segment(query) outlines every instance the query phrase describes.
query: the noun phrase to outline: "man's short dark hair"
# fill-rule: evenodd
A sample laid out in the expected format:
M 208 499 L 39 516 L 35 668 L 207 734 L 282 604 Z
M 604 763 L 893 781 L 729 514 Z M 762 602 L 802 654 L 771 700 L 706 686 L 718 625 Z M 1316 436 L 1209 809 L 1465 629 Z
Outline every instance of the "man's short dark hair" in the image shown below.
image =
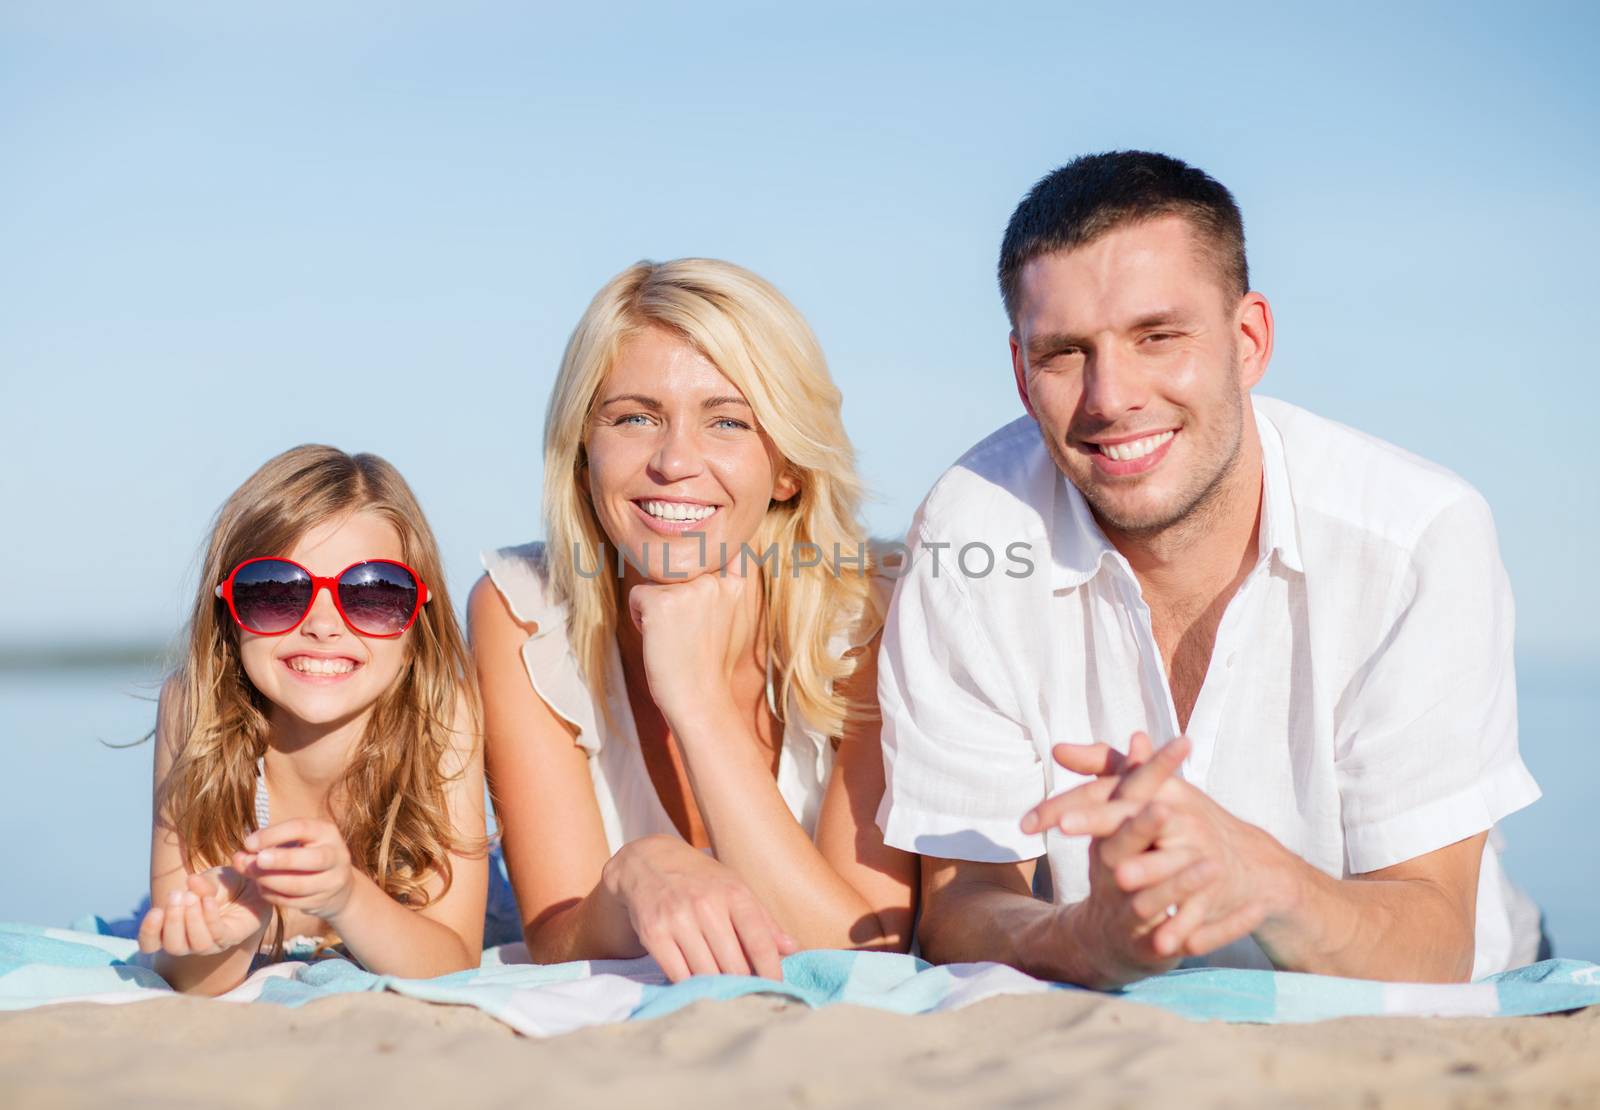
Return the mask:
M 1177 214 L 1187 220 L 1219 269 L 1226 287 L 1241 297 L 1250 289 L 1242 217 L 1230 191 L 1203 171 L 1164 154 L 1139 151 L 1117 151 L 1082 156 L 1051 172 L 1035 185 L 1014 210 L 1004 235 L 999 262 L 999 284 L 1008 316 L 1015 325 L 1022 268 L 1036 257 L 1083 246 L 1116 228 Z

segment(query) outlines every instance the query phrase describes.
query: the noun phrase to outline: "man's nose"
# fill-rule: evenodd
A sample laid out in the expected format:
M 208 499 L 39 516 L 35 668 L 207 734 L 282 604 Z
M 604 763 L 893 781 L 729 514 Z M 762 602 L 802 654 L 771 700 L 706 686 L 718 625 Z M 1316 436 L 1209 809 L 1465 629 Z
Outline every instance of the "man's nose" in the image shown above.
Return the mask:
M 678 481 L 698 473 L 702 466 L 702 458 L 696 438 L 691 430 L 678 424 L 668 424 L 663 428 L 656 450 L 651 459 L 650 468 L 654 475 L 666 482 Z
M 1084 369 L 1082 406 L 1085 413 L 1107 423 L 1113 422 L 1125 414 L 1143 408 L 1148 396 L 1148 384 L 1143 370 L 1131 353 L 1111 348 L 1097 351 L 1088 359 Z

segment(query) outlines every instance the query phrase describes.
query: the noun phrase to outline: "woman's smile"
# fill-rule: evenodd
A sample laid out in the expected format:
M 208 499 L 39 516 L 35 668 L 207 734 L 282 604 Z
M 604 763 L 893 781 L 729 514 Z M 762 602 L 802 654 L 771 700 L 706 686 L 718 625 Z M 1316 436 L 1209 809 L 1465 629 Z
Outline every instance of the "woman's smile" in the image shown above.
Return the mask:
M 665 535 L 676 535 L 696 531 L 703 531 L 722 506 L 699 501 L 662 498 L 639 498 L 631 501 L 638 515 L 648 528 Z

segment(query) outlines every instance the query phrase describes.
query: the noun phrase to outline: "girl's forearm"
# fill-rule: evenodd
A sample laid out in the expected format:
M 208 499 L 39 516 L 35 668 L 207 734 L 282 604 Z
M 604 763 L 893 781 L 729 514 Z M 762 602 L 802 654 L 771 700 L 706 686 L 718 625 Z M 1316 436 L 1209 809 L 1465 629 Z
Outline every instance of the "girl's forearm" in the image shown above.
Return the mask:
M 237 947 L 214 955 L 195 955 L 175 956 L 162 951 L 152 955 L 153 969 L 175 990 L 182 993 L 216 997 L 240 985 L 248 976 L 251 964 L 261 942 L 261 933 Z
M 370 972 L 413 978 L 434 977 L 478 966 L 482 949 L 471 949 L 454 930 L 398 903 L 365 875 L 357 872 L 349 900 L 341 911 L 329 919 L 349 952 Z
M 742 721 L 731 705 L 709 707 L 694 717 L 670 724 L 681 745 L 693 792 L 718 860 L 735 870 L 778 921 L 805 948 L 903 947 L 907 938 L 889 935 L 871 904 L 830 865 L 790 812 L 763 758 L 753 729 Z

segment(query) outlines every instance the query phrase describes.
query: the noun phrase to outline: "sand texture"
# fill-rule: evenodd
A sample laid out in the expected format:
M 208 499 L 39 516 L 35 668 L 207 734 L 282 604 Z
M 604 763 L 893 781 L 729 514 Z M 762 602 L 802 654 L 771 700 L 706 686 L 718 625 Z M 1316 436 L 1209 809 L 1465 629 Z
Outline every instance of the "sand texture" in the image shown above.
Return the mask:
M 1511 1019 L 1348 1019 L 1311 1025 L 1272 1027 L 1198 1024 L 1131 1002 L 1074 993 L 992 999 L 951 1014 L 906 1017 L 842 1005 L 814 1011 L 780 999 L 755 997 L 698 1005 L 658 1020 L 607 1026 L 545 1040 L 523 1038 L 471 1008 L 437 1006 L 392 995 L 343 995 L 294 1010 L 181 998 L 124 1005 L 71 1004 L 0 1015 L 0 1104 L 8 1108 L 102 1105 L 123 1107 L 422 1106 L 809 1107 L 1260 1106 L 1600 1106 L 1600 1006 L 1568 1015 Z

